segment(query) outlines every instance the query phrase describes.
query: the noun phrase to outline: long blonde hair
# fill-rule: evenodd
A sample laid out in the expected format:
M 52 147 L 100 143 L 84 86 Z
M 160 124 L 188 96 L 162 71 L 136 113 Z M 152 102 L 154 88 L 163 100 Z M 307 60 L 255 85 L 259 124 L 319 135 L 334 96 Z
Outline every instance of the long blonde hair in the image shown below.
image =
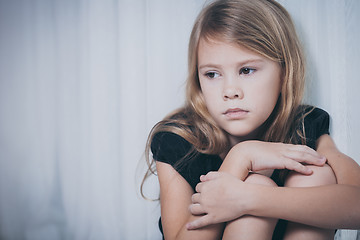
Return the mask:
M 218 154 L 226 152 L 230 147 L 225 133 L 219 128 L 210 115 L 203 99 L 199 82 L 197 64 L 198 47 L 200 39 L 216 39 L 240 45 L 278 63 L 282 70 L 282 88 L 277 104 L 271 115 L 264 124 L 264 131 L 260 140 L 286 143 L 295 142 L 298 138 L 305 139 L 303 127 L 299 131 L 298 126 L 303 126 L 303 119 L 304 114 L 300 109 L 303 96 L 305 77 L 305 62 L 301 45 L 297 36 L 293 22 L 288 12 L 278 2 L 271 0 L 219 0 L 211 3 L 201 11 L 196 20 L 190 38 L 188 52 L 188 74 L 186 90 L 186 101 L 184 106 L 169 115 L 153 127 L 148 138 L 145 154 L 149 169 L 144 178 L 141 189 L 146 178 L 155 172 L 155 162 L 150 156 L 150 145 L 155 134 L 164 131 L 175 133 L 187 140 L 193 147 L 192 151 L 196 151 L 207 154 Z

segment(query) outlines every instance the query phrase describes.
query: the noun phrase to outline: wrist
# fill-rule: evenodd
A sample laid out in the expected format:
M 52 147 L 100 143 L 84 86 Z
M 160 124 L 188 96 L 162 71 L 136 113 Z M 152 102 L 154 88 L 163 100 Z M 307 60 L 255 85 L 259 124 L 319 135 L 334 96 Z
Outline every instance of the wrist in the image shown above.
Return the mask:
M 258 210 L 258 206 L 262 204 L 259 204 L 260 201 L 261 203 L 261 194 L 258 194 L 258 186 L 254 184 L 246 184 L 249 186 L 246 193 L 247 197 L 246 196 L 247 201 L 244 206 L 245 212 L 246 214 L 254 216 L 259 216 Z
M 278 187 L 266 186 L 258 184 L 248 184 L 249 186 L 247 192 L 247 197 L 248 201 L 246 205 L 246 211 L 248 215 L 250 215 L 260 217 L 276 217 L 271 215 L 268 214 L 275 209 L 278 209 L 279 205 L 279 202 L 277 198 L 273 197 L 276 196 L 275 191 L 279 189 Z
M 253 141 L 243 141 L 245 142 L 241 142 L 234 146 L 230 151 L 233 153 L 230 153 L 236 156 L 241 156 L 239 163 L 243 168 L 247 168 L 248 171 L 252 171 L 252 156 L 251 152 L 254 150 L 251 150 L 252 144 Z
M 233 147 L 230 150 L 226 156 L 219 170 L 220 171 L 222 171 L 227 172 L 240 179 L 241 180 L 245 180 L 245 179 L 248 175 L 248 174 L 251 169 L 251 162 L 249 157 L 248 159 L 245 149 L 243 145 L 239 144 L 238 144 Z
M 240 187 L 237 189 L 241 189 L 241 192 L 237 192 L 238 196 L 239 195 L 237 199 L 241 199 L 241 201 L 237 201 L 237 205 L 235 209 L 239 209 L 238 215 L 240 216 L 249 215 L 256 216 L 260 216 L 261 200 L 262 196 L 261 191 L 258 187 L 260 185 L 241 182 L 242 186 L 238 186 Z

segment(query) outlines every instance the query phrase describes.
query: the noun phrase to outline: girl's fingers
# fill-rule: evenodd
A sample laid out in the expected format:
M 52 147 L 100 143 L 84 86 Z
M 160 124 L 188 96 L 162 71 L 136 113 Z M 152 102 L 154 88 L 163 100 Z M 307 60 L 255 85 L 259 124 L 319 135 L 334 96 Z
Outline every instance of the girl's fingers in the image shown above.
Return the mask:
M 212 218 L 208 215 L 205 215 L 203 216 L 198 219 L 187 224 L 186 226 L 188 230 L 194 230 L 208 225 L 212 224 L 211 219 Z
M 201 174 L 200 179 L 201 182 L 197 184 L 195 190 L 200 193 L 202 188 L 204 184 L 204 182 L 216 179 L 221 174 L 223 173 L 212 171 L 210 173 L 209 171 L 206 175 L 202 175 Z
M 313 149 L 305 145 L 300 145 L 286 144 L 286 149 L 283 153 L 284 156 L 299 162 L 304 162 L 304 163 L 316 165 L 321 166 L 325 164 L 326 162 L 326 158 Z
M 303 151 L 307 152 L 312 153 L 315 155 L 321 155 L 315 151 L 315 150 L 310 147 L 306 146 L 308 145 L 292 144 L 286 144 L 289 149 L 299 151 Z
M 196 203 L 195 204 L 191 204 L 189 207 L 189 210 L 191 214 L 195 215 L 199 215 L 204 214 L 206 213 L 200 204 Z
M 201 175 L 200 178 L 201 181 L 203 182 L 215 179 L 219 174 L 219 172 L 218 172 L 213 171 L 209 172 L 205 175 Z
M 326 160 L 326 158 L 321 156 L 320 155 L 316 156 L 308 152 L 298 151 L 288 151 L 283 154 L 283 156 L 298 162 L 303 162 L 309 164 L 321 166 L 325 164 Z
M 201 192 L 201 190 L 203 183 L 201 182 L 197 184 L 195 188 L 195 191 L 199 193 Z
M 285 166 L 285 168 L 291 170 L 298 172 L 305 175 L 309 175 L 312 174 L 312 170 L 304 165 L 298 162 L 291 159 L 286 159 L 284 160 Z
M 325 157 L 323 156 L 313 149 L 305 145 L 296 145 L 288 144 L 288 146 L 289 150 L 290 150 L 302 153 L 306 153 L 316 158 L 322 159 Z
M 198 203 L 200 203 L 200 197 L 201 197 L 200 193 L 196 193 L 192 195 L 191 199 L 193 204 Z
M 287 151 L 283 152 L 283 156 L 286 160 L 285 159 L 286 168 L 300 173 L 303 174 L 308 175 L 312 174 L 312 170 L 301 163 L 311 164 L 312 165 L 323 166 L 326 162 L 326 158 L 317 152 L 313 149 L 305 145 L 296 145 L 288 144 L 287 147 Z

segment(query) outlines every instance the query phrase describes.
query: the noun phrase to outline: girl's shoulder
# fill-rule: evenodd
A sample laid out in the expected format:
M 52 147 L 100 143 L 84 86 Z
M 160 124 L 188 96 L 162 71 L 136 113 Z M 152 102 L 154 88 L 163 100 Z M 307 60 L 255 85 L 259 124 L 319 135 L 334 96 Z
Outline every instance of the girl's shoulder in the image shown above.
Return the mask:
M 151 151 L 155 160 L 163 162 L 168 163 L 174 166 L 179 160 L 184 158 L 192 149 L 192 145 L 182 137 L 177 134 L 171 132 L 163 131 L 164 132 L 159 132 L 154 135 L 151 142 Z
M 157 161 L 168 163 L 174 166 L 176 162 L 182 159 L 192 151 L 194 150 L 193 145 L 188 141 L 189 137 L 194 135 L 193 132 L 193 128 L 185 108 L 180 108 L 167 116 L 164 120 L 155 125 L 155 127 L 153 128 L 150 140 L 150 148 L 153 155 L 153 158 Z
M 187 181 L 194 191 L 196 186 L 200 180 L 200 176 L 206 174 L 210 171 L 217 171 L 222 163 L 222 159 L 217 155 L 210 155 L 201 153 L 195 150 L 192 144 L 177 134 L 170 132 L 163 131 L 165 132 L 159 132 L 154 135 L 151 144 L 151 151 L 152 151 L 154 160 L 162 162 L 169 164 Z
M 311 106 L 305 106 L 304 117 L 304 122 L 305 130 L 308 129 L 317 130 L 317 132 L 324 132 L 328 134 L 329 134 L 329 127 L 330 117 L 328 113 L 324 110 L 323 109 Z
M 306 105 L 301 105 L 302 111 L 305 117 L 304 119 L 310 122 L 311 121 L 321 121 L 328 120 L 329 118 L 329 114 L 324 110 L 320 108 L 314 106 Z
M 313 148 L 315 148 L 316 141 L 321 135 L 326 134 L 330 134 L 329 131 L 330 116 L 329 115 L 325 110 L 313 106 L 303 105 L 302 108 L 303 108 L 302 112 L 304 120 L 303 123 L 307 145 Z

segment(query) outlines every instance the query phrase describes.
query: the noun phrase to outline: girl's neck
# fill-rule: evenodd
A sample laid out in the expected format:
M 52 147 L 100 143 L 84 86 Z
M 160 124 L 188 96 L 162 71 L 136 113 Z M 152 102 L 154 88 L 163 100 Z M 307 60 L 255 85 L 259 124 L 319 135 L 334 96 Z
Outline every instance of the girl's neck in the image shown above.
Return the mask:
M 229 135 L 228 137 L 230 145 L 231 148 L 237 144 L 245 141 L 252 140 L 259 140 L 259 131 L 257 130 L 248 135 L 244 136 L 235 136 Z
M 230 150 L 233 147 L 237 144 L 245 141 L 252 140 L 259 140 L 259 136 L 258 135 L 259 131 L 255 131 L 250 134 L 246 136 L 242 136 L 240 137 L 236 136 L 228 135 L 228 139 L 230 144 L 229 149 L 226 150 L 226 151 L 219 155 L 222 159 L 226 159 L 225 158 L 227 154 Z
M 254 140 L 261 140 L 263 136 L 263 135 L 266 131 L 266 130 L 269 126 L 267 123 L 268 120 L 263 123 L 263 124 L 253 131 L 247 135 L 243 136 L 235 136 L 228 134 L 228 138 L 230 145 L 230 149 L 237 144 L 245 141 Z M 271 117 L 270 115 L 269 119 Z

